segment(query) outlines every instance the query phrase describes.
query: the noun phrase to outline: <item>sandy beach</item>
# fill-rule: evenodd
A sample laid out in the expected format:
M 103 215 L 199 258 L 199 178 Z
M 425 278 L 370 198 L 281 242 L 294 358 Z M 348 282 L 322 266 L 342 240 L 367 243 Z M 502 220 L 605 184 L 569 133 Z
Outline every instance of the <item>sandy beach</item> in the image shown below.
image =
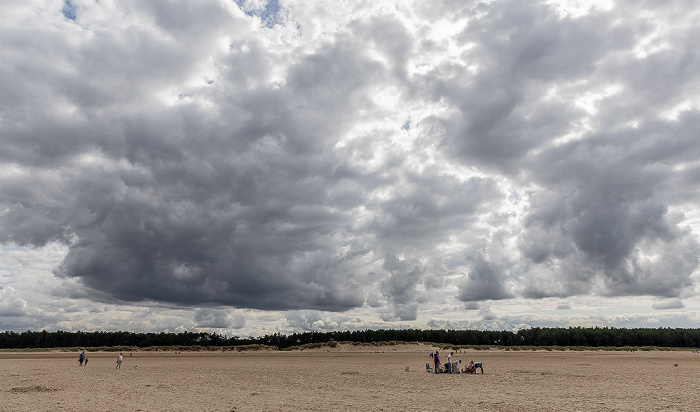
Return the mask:
M 489 411 L 696 411 L 700 402 L 700 354 L 687 351 L 672 352 L 536 351 L 470 350 L 455 354 L 455 359 L 483 361 L 485 374 L 438 375 L 426 373 L 425 364 L 431 361 L 429 354 L 437 348 L 421 345 L 360 347 L 342 344 L 332 348 L 285 352 L 269 351 L 247 352 L 163 352 L 141 351 L 125 354 L 121 369 L 115 369 L 117 353 L 107 352 L 88 353 L 88 366 L 78 366 L 78 353 L 50 352 L 0 352 L 0 411 L 366 411 L 484 410 Z M 440 351 L 444 360 L 448 353 Z

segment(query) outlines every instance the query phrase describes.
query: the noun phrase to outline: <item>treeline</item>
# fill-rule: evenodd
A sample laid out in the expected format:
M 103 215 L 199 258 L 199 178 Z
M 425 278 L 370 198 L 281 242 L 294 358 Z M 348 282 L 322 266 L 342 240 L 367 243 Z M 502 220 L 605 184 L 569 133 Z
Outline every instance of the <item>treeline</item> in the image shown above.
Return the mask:
M 571 328 L 533 328 L 516 331 L 436 330 L 404 329 L 400 330 L 372 330 L 296 333 L 289 335 L 275 334 L 252 338 L 228 337 L 224 335 L 202 332 L 161 333 L 107 332 L 83 332 L 49 331 L 0 332 L 0 349 L 61 348 L 90 347 L 115 347 L 119 346 L 143 348 L 150 347 L 194 346 L 211 347 L 262 345 L 286 349 L 298 346 L 331 342 L 377 343 L 382 342 L 415 342 L 445 344 L 457 346 L 479 345 L 503 347 L 531 346 L 600 347 L 642 347 L 647 346 L 685 348 L 700 348 L 700 329 L 662 328 L 655 329 L 645 328 L 630 329 L 569 327 Z

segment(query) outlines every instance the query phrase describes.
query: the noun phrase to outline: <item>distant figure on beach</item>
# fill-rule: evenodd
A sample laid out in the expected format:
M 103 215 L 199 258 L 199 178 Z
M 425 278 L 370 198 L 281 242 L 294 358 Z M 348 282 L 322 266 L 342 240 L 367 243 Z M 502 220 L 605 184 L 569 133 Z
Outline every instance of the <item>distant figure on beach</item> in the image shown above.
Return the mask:
M 436 351 L 433 357 L 434 362 L 434 366 L 435 372 L 436 374 L 440 372 L 440 364 L 439 353 L 436 349 Z
M 79 362 L 80 366 L 83 366 L 83 362 L 84 362 L 86 357 L 84 349 L 79 356 Z
M 446 372 L 451 373 L 453 373 L 452 369 L 452 356 L 453 352 L 449 352 L 451 353 L 448 353 L 446 367 Z
M 475 373 L 477 369 L 480 369 L 482 374 L 484 373 L 483 365 L 482 362 L 478 361 L 478 362 L 471 361 L 467 367 L 465 368 L 465 372 L 470 373 Z
M 466 366 L 465 371 L 468 373 L 472 373 L 474 370 L 474 362 L 472 361 Z
M 123 356 L 122 353 L 120 353 L 117 358 L 116 364 L 116 368 L 114 369 L 120 369 L 123 360 Z

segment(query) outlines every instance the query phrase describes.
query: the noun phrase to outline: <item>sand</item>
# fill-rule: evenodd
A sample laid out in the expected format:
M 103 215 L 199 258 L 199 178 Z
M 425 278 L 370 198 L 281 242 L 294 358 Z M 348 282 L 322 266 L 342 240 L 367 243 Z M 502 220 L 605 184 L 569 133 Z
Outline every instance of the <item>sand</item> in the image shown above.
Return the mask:
M 532 351 L 472 350 L 456 354 L 456 359 L 482 361 L 486 374 L 438 375 L 425 373 L 425 364 L 431 361 L 429 353 L 435 349 L 424 345 L 408 345 L 362 348 L 338 344 L 336 348 L 286 352 L 141 352 L 126 353 L 121 370 L 115 370 L 117 353 L 100 352 L 90 353 L 88 366 L 78 366 L 78 353 L 0 353 L 0 411 L 428 411 L 469 410 L 482 411 L 693 411 L 700 409 L 700 354 L 688 351 L 676 352 Z

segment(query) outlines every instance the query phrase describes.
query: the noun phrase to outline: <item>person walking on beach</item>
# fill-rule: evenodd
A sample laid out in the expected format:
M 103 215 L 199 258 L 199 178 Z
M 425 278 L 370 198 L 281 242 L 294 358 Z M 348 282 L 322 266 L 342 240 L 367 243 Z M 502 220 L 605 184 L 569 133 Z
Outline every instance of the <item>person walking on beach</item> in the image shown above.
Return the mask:
M 439 353 L 436 349 L 436 351 L 433 357 L 434 362 L 434 366 L 435 372 L 436 374 L 440 372 L 440 366 Z
M 122 353 L 120 353 L 117 358 L 116 364 L 116 368 L 114 369 L 120 369 L 123 360 L 123 356 Z
M 84 362 L 86 357 L 84 349 L 79 356 L 79 362 L 80 366 L 83 366 L 83 362 Z

